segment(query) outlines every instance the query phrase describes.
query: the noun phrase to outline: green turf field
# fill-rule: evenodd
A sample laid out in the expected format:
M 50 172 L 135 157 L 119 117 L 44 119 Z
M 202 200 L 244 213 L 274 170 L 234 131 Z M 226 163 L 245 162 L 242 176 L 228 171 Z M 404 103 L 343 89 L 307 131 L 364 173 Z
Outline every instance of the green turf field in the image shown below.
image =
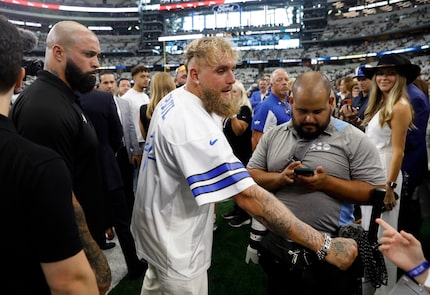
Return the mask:
M 260 295 L 264 294 L 263 290 L 264 282 L 264 277 L 259 265 L 256 265 L 251 262 L 249 265 L 245 263 L 246 248 L 248 244 L 249 232 L 250 225 L 246 225 L 239 228 L 233 228 L 227 225 L 227 221 L 222 218 L 221 214 L 231 210 L 233 206 L 233 201 L 218 203 L 217 214 L 217 220 L 218 228 L 214 233 L 214 240 L 212 265 L 208 272 L 209 280 L 209 295 Z M 113 290 L 109 292 L 109 295 L 139 295 L 142 282 L 142 280 L 129 281 L 127 275 Z

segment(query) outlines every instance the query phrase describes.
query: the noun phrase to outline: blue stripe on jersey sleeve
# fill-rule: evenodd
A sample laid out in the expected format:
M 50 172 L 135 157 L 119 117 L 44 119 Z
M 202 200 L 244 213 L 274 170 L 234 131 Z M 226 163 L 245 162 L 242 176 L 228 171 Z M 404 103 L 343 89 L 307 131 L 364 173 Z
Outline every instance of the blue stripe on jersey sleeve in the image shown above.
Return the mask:
M 245 170 L 243 170 L 238 173 L 231 175 L 230 176 L 215 183 L 198 187 L 192 190 L 194 197 L 196 197 L 202 194 L 213 192 L 224 189 L 225 188 L 233 184 L 238 182 L 243 179 L 250 177 L 249 173 Z
M 244 168 L 244 165 L 240 162 L 236 162 L 234 163 L 225 163 L 205 173 L 190 176 L 187 179 L 189 186 L 197 182 L 210 180 L 211 179 L 220 175 L 226 172 L 227 171 L 236 170 L 242 168 Z
M 193 195 L 196 197 L 199 195 L 216 191 L 221 190 L 233 184 L 238 182 L 243 179 L 250 177 L 249 173 L 247 171 L 244 166 L 241 162 L 236 162 L 234 163 L 225 163 L 205 173 L 191 176 L 187 179 L 189 186 L 195 186 L 192 190 Z M 226 172 L 228 172 L 224 178 L 216 182 L 213 180 Z

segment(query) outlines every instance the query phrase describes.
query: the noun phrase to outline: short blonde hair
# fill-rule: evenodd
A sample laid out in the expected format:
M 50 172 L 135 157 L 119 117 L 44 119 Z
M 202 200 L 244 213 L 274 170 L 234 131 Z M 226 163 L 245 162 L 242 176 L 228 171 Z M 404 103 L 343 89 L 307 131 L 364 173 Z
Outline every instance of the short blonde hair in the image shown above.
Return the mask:
M 184 54 L 184 62 L 187 69 L 189 63 L 192 59 L 196 59 L 196 63 L 199 65 L 203 60 L 208 66 L 215 66 L 219 64 L 222 60 L 229 58 L 238 59 L 238 52 L 234 50 L 230 42 L 223 38 L 219 37 L 204 37 L 195 40 L 190 43 L 187 48 Z

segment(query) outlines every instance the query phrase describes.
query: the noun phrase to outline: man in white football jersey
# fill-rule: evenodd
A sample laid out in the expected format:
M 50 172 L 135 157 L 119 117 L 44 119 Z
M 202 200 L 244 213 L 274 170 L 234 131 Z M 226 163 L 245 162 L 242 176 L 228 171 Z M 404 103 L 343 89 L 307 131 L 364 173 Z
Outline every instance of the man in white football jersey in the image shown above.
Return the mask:
M 342 269 L 349 268 L 357 254 L 357 246 L 354 240 L 341 238 L 332 238 L 313 229 L 299 220 L 269 192 L 256 185 L 244 166 L 234 155 L 228 142 L 214 118 L 213 113 L 226 118 L 238 113 L 231 100 L 231 90 L 235 80 L 233 71 L 236 65 L 237 53 L 225 39 L 218 37 L 205 37 L 191 42 L 185 53 L 185 64 L 188 71 L 187 81 L 184 87 L 178 88 L 163 98 L 154 111 L 146 140 L 139 176 L 131 228 L 136 242 L 138 255 L 148 261 L 149 267 L 145 275 L 141 294 L 189 294 L 204 295 L 208 294 L 207 271 L 211 262 L 213 230 L 213 217 L 214 203 L 231 198 L 241 207 L 267 227 L 281 235 L 315 251 L 319 257 Z

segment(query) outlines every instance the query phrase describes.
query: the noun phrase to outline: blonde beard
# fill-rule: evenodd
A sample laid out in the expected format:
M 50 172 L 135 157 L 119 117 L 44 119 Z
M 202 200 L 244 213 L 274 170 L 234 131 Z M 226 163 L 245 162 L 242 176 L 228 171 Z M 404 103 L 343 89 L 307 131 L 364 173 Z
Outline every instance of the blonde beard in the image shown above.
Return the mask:
M 207 89 L 202 89 L 202 98 L 201 98 L 204 107 L 207 112 L 211 113 L 213 112 L 222 117 L 226 118 L 231 117 L 239 112 L 240 108 L 234 101 L 233 99 L 225 100 L 221 99 L 213 90 Z

